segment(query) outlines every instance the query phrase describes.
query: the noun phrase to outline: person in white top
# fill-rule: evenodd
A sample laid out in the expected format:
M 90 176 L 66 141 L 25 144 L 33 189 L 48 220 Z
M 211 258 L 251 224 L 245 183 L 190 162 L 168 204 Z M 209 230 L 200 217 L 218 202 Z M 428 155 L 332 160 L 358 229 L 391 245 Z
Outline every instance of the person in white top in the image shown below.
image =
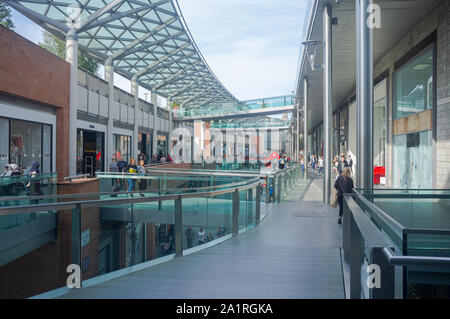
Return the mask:
M 323 156 L 320 156 L 319 160 L 318 161 L 318 166 L 319 168 L 318 173 L 319 175 L 323 175 L 324 168 L 323 163 Z

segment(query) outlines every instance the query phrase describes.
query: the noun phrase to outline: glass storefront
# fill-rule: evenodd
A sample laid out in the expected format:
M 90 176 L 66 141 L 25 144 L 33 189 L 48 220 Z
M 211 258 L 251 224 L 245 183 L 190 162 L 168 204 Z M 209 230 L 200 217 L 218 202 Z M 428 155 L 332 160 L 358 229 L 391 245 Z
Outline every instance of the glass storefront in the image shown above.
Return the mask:
M 393 184 L 394 188 L 418 189 L 423 188 L 428 189 L 432 188 L 432 136 L 431 131 L 427 131 L 423 132 L 420 132 L 394 136 L 394 179 Z
M 124 135 L 114 134 L 113 143 L 114 141 L 113 149 L 114 147 L 114 153 L 116 160 L 117 161 L 119 161 L 123 156 L 123 158 L 127 163 L 131 157 L 132 147 L 132 140 L 131 136 Z
M 381 167 L 385 167 L 385 154 L 386 132 L 386 109 L 387 101 L 386 80 L 387 79 L 383 80 L 374 87 L 374 103 L 373 126 L 373 154 L 374 158 L 373 160 L 374 166 Z
M 416 125 L 419 123 L 416 117 L 409 116 L 411 115 L 422 112 L 433 109 L 433 80 L 434 76 L 433 69 L 433 49 L 431 46 L 400 69 L 396 71 L 395 76 L 394 115 L 396 120 L 394 123 L 394 132 L 397 127 L 397 133 L 394 137 L 393 142 L 394 146 L 393 155 L 393 186 L 396 188 L 432 188 L 433 175 L 432 172 L 433 162 L 432 149 L 432 125 L 429 125 L 429 129 L 418 132 L 407 131 L 403 128 L 405 125 L 403 121 Z
M 77 129 L 77 174 L 89 174 L 93 177 L 96 171 L 104 171 L 104 133 L 100 132 L 93 131 L 81 129 Z
M 164 154 L 166 155 L 168 151 L 168 145 L 167 143 L 168 139 L 167 135 L 162 135 L 158 134 L 157 137 L 157 153 L 158 155 L 160 151 Z
M 144 159 L 146 164 L 149 163 L 153 154 L 152 149 L 152 134 L 140 133 L 138 135 L 138 150 L 139 154 L 138 155 L 138 159 Z
M 32 162 L 35 161 L 39 163 L 41 172 L 50 172 L 52 168 L 52 126 L 47 124 L 38 123 L 14 119 L 0 118 L 0 160 L 1 168 L 0 173 L 2 173 L 6 164 L 17 164 L 22 172 L 27 172 L 31 167 Z

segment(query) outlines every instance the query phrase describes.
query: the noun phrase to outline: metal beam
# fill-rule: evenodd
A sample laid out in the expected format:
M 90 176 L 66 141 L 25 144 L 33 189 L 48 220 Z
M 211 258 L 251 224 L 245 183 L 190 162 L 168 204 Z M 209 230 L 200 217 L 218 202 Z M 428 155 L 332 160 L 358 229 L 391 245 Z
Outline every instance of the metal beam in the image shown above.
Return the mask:
M 143 75 L 147 74 L 147 73 L 151 72 L 151 70 L 155 68 L 161 63 L 170 57 L 176 54 L 182 50 L 187 46 L 191 44 L 190 43 L 186 43 L 179 48 L 171 51 L 166 55 L 160 58 L 156 61 L 155 62 L 136 73 L 133 77 L 134 78 L 136 77 L 137 79 Z
M 66 25 L 38 13 L 32 10 L 27 8 L 16 1 L 9 0 L 5 0 L 8 5 L 38 24 L 40 24 L 44 23 L 52 26 L 61 32 L 66 33 L 70 32 L 70 28 Z
M 199 64 L 202 61 L 198 61 L 181 69 L 177 71 L 177 72 L 170 76 L 165 80 L 154 86 L 155 90 L 157 90 L 163 87 L 179 80 L 179 75 Z
M 151 10 L 159 6 L 172 1 L 173 0 L 162 0 L 155 3 L 150 4 L 137 7 L 137 8 L 116 14 L 110 16 L 102 19 L 100 19 L 95 22 L 88 25 L 84 28 L 80 28 L 78 32 L 81 32 L 94 28 L 98 26 L 103 26 L 108 23 L 128 16 L 133 15 L 146 10 L 150 11 Z
M 124 0 L 115 0 L 110 3 L 104 7 L 98 10 L 94 13 L 89 16 L 82 21 L 79 28 L 77 28 L 77 33 L 82 32 L 88 29 L 89 29 L 89 25 L 109 11 L 116 7 L 124 2 Z
M 167 20 L 164 23 L 153 28 L 147 33 L 143 36 L 137 39 L 130 43 L 126 46 L 119 50 L 114 52 L 110 57 L 111 60 L 119 59 L 120 58 L 124 55 L 128 53 L 128 51 L 132 49 L 147 39 L 151 36 L 158 33 L 159 32 L 167 26 L 177 20 L 175 19 L 177 18 L 171 18 Z

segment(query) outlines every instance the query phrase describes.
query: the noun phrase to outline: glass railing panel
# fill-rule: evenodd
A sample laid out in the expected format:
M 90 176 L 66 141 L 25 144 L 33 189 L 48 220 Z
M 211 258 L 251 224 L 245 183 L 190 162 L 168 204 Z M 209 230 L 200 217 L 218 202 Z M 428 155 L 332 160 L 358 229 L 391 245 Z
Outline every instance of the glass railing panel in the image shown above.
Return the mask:
M 247 229 L 254 228 L 256 225 L 256 188 L 252 188 L 247 190 Z
M 209 223 L 209 201 L 208 197 L 196 197 L 194 198 L 182 198 L 182 205 L 183 225 L 182 229 L 183 247 L 186 249 L 202 245 L 208 242 L 208 232 L 210 227 Z M 188 231 L 189 227 L 191 230 Z
M 70 265 L 78 264 L 77 250 L 73 240 L 79 235 L 76 230 L 78 210 L 69 208 L 64 210 L 36 211 L 24 214 L 13 214 L 0 216 L 2 225 L 5 226 L 5 220 L 14 221 L 9 224 L 10 227 L 0 227 L 0 298 L 25 298 L 37 295 L 57 288 L 66 287 L 69 274 L 67 270 Z M 0 210 L 2 214 L 6 212 Z
M 248 217 L 248 208 L 249 208 L 247 203 L 248 201 L 248 194 L 247 190 L 240 190 L 239 193 L 239 205 L 238 226 L 238 230 L 246 229 L 248 224 L 247 225 Z

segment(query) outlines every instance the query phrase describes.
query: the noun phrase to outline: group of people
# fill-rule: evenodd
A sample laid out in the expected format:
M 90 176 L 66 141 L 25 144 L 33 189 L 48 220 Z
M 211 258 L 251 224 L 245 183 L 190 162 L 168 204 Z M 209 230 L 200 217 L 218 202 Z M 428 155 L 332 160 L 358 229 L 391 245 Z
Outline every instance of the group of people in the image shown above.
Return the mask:
M 117 163 L 116 160 L 114 156 L 113 156 L 110 164 L 109 171 L 117 173 L 118 172 L 124 173 L 133 174 L 145 175 L 146 172 L 145 167 L 145 162 L 142 158 L 139 162 L 139 165 L 136 165 L 136 161 L 134 158 L 130 158 L 129 162 L 126 162 L 122 155 Z M 125 188 L 124 180 L 119 178 L 115 180 L 113 177 L 112 181 L 113 191 L 118 192 Z M 132 192 L 135 191 L 136 184 L 135 186 L 136 179 L 129 178 L 127 179 L 128 187 L 128 192 Z M 139 179 L 139 190 L 144 192 L 147 188 L 147 179 Z M 140 194 L 143 196 L 143 193 Z
M 164 163 L 168 163 L 173 161 L 170 155 L 169 154 L 165 155 L 161 150 L 157 153 L 159 154 L 154 154 L 152 158 L 151 159 L 150 164 Z
M 198 245 L 201 245 L 211 241 L 214 240 L 214 237 L 211 231 L 208 235 L 205 230 L 201 227 L 197 233 L 197 237 Z M 189 248 L 193 248 L 194 232 L 191 225 L 186 230 L 186 235 L 187 247 Z M 225 233 L 225 229 L 220 227 L 218 227 L 216 235 L 216 239 L 224 235 Z
M 33 161 L 30 168 L 22 172 L 18 165 L 14 163 L 6 164 L 3 172 L 0 176 L 1 178 L 16 177 L 26 175 L 30 177 L 30 181 L 24 184 L 22 183 L 10 183 L 0 188 L 0 196 L 6 196 L 19 195 L 20 192 L 25 188 L 27 195 L 42 196 L 43 194 L 40 185 L 40 181 L 32 182 L 32 178 L 36 177 L 36 175 L 41 173 L 40 168 L 40 163 L 36 161 Z
M 342 153 L 339 161 L 337 154 L 335 157 L 332 162 L 333 171 L 337 174 L 342 174 L 343 171 L 345 167 L 348 167 L 350 169 L 350 173 L 353 174 L 353 168 L 352 170 L 353 164 L 353 160 L 349 154 L 347 160 L 344 155 Z

